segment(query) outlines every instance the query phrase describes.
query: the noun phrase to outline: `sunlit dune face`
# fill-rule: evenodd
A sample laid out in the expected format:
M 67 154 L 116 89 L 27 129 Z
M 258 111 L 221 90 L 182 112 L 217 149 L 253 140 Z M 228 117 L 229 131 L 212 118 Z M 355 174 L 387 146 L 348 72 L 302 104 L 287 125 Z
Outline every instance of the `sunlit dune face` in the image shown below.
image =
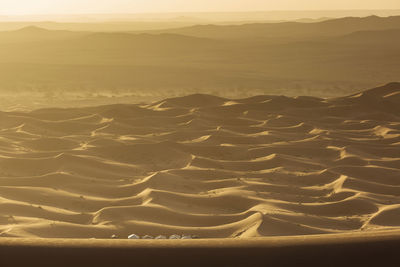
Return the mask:
M 400 232 L 400 87 L 398 71 L 400 67 L 400 10 L 372 10 L 376 8 L 396 8 L 397 0 L 360 0 L 153 0 L 0 0 L 0 254 L 20 255 L 8 238 L 61 238 L 56 244 L 67 246 L 64 239 L 155 239 L 198 239 L 272 237 L 286 236 L 283 246 L 302 256 L 287 240 L 287 236 L 301 235 L 302 248 L 312 251 L 303 236 L 342 233 L 352 236 L 390 229 Z M 137 257 L 126 253 L 124 243 L 117 241 L 116 246 L 137 263 Z M 23 241 L 23 250 L 39 255 L 38 251 Z M 226 12 L 248 10 L 276 10 L 272 12 Z M 13 253 L 4 252 L 4 244 L 9 244 Z M 70 250 L 81 251 L 72 240 Z M 119 250 L 114 253 L 109 259 L 119 258 Z M 3 17 L 2 14 L 28 15 Z M 48 249 L 32 240 L 33 245 Z M 220 11 L 192 13 L 187 11 Z M 86 247 L 82 253 L 91 256 Z M 184 10 L 180 13 L 159 13 Z M 198 243 L 203 247 L 207 240 Z

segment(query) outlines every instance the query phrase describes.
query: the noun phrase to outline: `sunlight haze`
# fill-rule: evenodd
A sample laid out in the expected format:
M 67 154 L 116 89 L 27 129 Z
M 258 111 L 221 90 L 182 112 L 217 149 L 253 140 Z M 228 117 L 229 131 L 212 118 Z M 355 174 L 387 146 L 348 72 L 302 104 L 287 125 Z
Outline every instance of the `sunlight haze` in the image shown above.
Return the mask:
M 339 0 L 335 1 L 327 0 L 284 0 L 280 1 L 262 0 L 221 0 L 217 1 L 211 0 L 156 0 L 152 1 L 142 0 L 67 0 L 38 0 L 34 1 L 30 0 L 0 0 L 0 15 L 7 15 L 53 14 L 90 13 L 135 13 L 158 12 L 210 12 L 215 11 L 220 12 L 270 10 L 312 10 L 335 9 L 396 9 L 400 8 L 400 1 L 396 0 L 384 0 L 380 1 L 372 0 Z

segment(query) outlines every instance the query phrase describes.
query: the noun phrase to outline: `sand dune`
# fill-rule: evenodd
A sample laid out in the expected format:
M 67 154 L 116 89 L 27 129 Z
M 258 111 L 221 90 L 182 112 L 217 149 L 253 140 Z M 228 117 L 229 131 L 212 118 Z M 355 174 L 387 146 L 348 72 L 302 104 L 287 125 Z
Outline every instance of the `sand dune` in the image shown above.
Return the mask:
M 400 228 L 400 83 L 393 83 L 346 97 L 327 99 L 308 97 L 260 96 L 244 99 L 229 99 L 208 95 L 193 95 L 140 105 L 116 105 L 63 109 L 45 109 L 28 112 L 0 112 L 0 229 L 2 237 L 87 238 L 109 238 L 113 234 L 125 238 L 128 234 L 149 235 L 192 234 L 202 238 L 255 237 L 351 232 L 396 229 Z

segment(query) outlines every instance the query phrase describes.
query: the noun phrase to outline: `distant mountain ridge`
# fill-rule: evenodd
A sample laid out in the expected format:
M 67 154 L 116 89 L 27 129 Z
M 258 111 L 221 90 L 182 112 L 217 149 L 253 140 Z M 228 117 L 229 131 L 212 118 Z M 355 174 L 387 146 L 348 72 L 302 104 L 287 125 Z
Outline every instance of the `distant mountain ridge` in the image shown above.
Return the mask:
M 85 33 L 78 32 L 59 30 L 55 31 L 35 26 L 28 26 L 14 31 L 8 31 L 0 32 L 0 43 L 9 43 L 32 42 L 45 41 L 64 40 L 78 37 L 83 35 Z
M 315 23 L 303 23 L 253 24 L 224 26 L 206 25 L 162 31 L 128 32 L 78 32 L 49 30 L 38 27 L 26 27 L 16 31 L 0 32 L 0 88 L 34 89 L 63 88 L 59 90 L 75 90 L 82 87 L 92 90 L 113 90 L 138 88 L 145 91 L 189 88 L 193 91 L 206 93 L 212 90 L 246 91 L 256 89 L 263 93 L 279 94 L 279 90 L 294 89 L 291 95 L 305 94 L 319 96 L 337 96 L 353 92 L 359 88 L 373 87 L 388 81 L 398 80 L 400 65 L 400 16 L 384 18 L 375 17 L 359 18 L 346 18 Z M 323 94 L 313 92 L 322 88 L 328 88 Z
M 35 26 L 31 25 L 32 26 L 27 26 L 13 32 L 15 33 L 32 34 L 37 34 L 48 33 L 50 30 Z
M 286 22 L 280 23 L 259 23 L 239 25 L 229 25 L 225 26 L 217 25 L 198 25 L 189 27 L 158 31 L 152 31 L 155 33 L 172 33 L 206 38 L 225 39 L 258 38 L 287 38 L 291 39 L 302 38 L 307 38 L 319 36 L 323 36 L 328 37 L 349 34 L 356 31 L 379 30 L 384 30 L 400 28 L 400 16 L 386 17 L 386 18 L 374 16 L 362 18 L 351 17 L 336 19 L 313 23 Z
M 348 34 L 337 38 L 337 40 L 344 42 L 352 43 L 367 44 L 391 43 L 394 45 L 398 45 L 400 41 L 400 28 L 395 28 L 397 29 L 392 29 L 376 31 L 372 30 L 366 31 L 359 31 Z
M 90 33 L 80 38 L 76 38 L 69 44 L 80 47 L 104 47 L 113 48 L 117 50 L 122 49 L 139 49 L 144 52 L 149 50 L 154 50 L 158 51 L 167 49 L 176 51 L 183 50 L 203 49 L 207 47 L 212 47 L 219 42 L 216 40 L 168 33 L 154 34 L 149 34 L 145 33 L 141 34 L 119 33 Z
M 222 40 L 239 40 L 243 42 L 255 40 L 273 41 L 274 40 L 283 40 L 287 42 L 294 41 L 302 41 L 314 38 L 320 38 L 344 36 L 352 36 L 346 38 L 365 38 L 369 34 L 377 35 L 377 31 L 394 31 L 400 28 L 400 16 L 387 17 L 385 18 L 374 16 L 362 18 L 349 17 L 310 23 L 293 22 L 271 23 L 255 23 L 239 25 L 201 25 L 163 30 L 124 32 L 79 32 L 60 30 L 49 30 L 41 27 L 33 26 L 29 26 L 13 31 L 0 32 L 0 42 L 8 42 L 25 41 L 25 38 L 30 41 L 66 39 L 78 37 L 99 38 L 100 36 L 119 39 L 124 38 L 133 39 L 132 35 L 140 35 L 144 38 L 152 38 L 151 35 L 168 37 L 177 36 L 184 40 L 183 36 L 194 38 Z M 380 35 L 386 35 L 391 32 L 387 32 Z

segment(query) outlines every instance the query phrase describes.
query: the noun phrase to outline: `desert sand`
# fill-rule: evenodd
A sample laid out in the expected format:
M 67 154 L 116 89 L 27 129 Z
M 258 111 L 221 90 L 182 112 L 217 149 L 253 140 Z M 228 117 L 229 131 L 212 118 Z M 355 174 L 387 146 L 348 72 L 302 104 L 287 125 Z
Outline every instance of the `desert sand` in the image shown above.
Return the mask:
M 39 238 L 89 238 L 106 239 L 114 235 L 124 239 L 130 234 L 158 236 L 177 234 L 195 235 L 201 238 L 238 238 L 371 232 L 400 229 L 400 83 L 393 83 L 346 97 L 324 99 L 313 97 L 291 97 L 262 95 L 244 99 L 229 99 L 208 95 L 192 95 L 146 104 L 126 104 L 76 108 L 34 110 L 29 112 L 0 112 L 0 232 L 2 237 Z

